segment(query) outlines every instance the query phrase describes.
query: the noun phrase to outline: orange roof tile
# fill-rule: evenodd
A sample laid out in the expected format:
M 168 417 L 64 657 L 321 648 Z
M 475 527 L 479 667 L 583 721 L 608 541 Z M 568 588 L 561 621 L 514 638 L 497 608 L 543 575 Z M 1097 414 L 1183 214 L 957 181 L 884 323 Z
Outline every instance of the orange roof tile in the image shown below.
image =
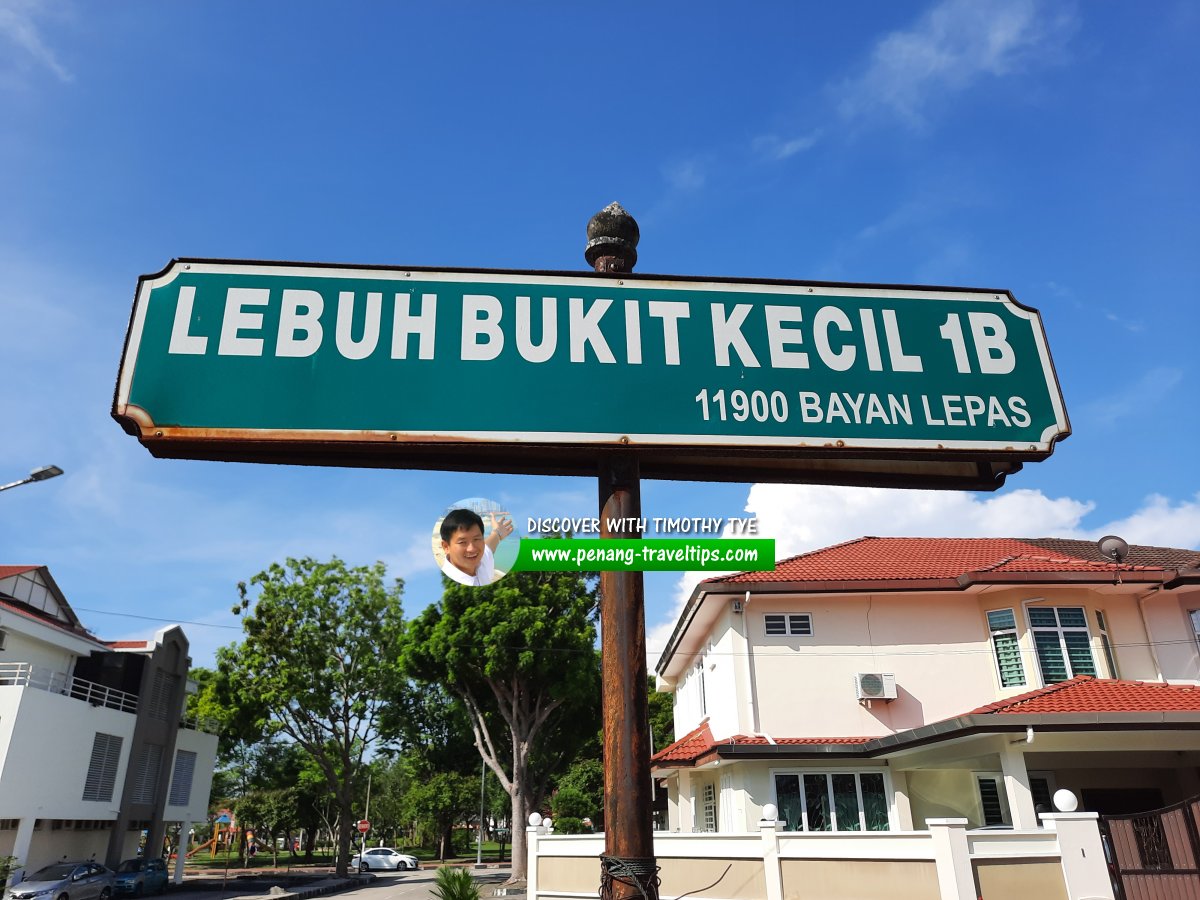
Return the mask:
M 1108 712 L 1160 712 L 1175 711 L 1200 712 L 1200 687 L 1193 685 L 1102 679 L 1086 676 L 1078 676 L 1072 679 L 972 710 L 969 714 L 1101 713 Z
M 6 578 L 17 575 L 36 570 L 40 566 L 28 565 L 0 565 L 0 579 Z
M 676 764 L 690 765 L 709 752 L 723 747 L 746 746 L 768 746 L 772 745 L 791 746 L 841 744 L 855 745 L 866 743 L 874 739 L 870 737 L 802 737 L 768 738 L 764 735 L 748 735 L 740 734 L 718 741 L 713 739 L 707 720 L 698 727 L 652 757 L 652 762 L 661 766 Z
M 771 572 L 747 572 L 713 578 L 707 582 L 750 583 L 950 580 L 977 573 L 1087 573 L 1106 574 L 1200 567 L 1200 551 L 1138 546 L 1132 547 L 1124 564 L 1109 563 L 1090 542 L 1059 539 L 865 537 L 781 560 Z

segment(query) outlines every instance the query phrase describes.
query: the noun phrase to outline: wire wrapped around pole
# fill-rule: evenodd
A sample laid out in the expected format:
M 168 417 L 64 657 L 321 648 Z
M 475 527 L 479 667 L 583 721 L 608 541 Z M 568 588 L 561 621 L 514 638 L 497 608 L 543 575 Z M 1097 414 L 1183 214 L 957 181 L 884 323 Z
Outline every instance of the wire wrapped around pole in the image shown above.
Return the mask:
M 624 858 L 602 854 L 600 857 L 602 874 L 600 893 L 601 900 L 618 900 L 625 897 L 636 896 L 635 891 L 645 900 L 657 900 L 659 893 L 658 889 L 660 884 L 659 868 L 654 857 L 646 858 Z M 619 885 L 635 889 L 622 891 L 619 895 L 614 893 L 614 888 Z

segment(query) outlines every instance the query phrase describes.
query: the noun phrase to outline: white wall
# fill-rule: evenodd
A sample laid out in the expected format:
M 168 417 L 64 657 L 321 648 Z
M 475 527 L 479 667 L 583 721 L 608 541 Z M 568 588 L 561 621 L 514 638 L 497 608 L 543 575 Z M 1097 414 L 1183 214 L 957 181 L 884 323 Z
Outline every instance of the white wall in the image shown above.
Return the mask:
M 1190 610 L 1200 609 L 1200 590 L 1191 590 L 1184 592 L 1163 592 L 1150 596 L 1144 604 L 1147 622 L 1164 675 L 1167 680 L 1200 680 L 1200 647 L 1197 643 L 1188 614 Z M 1182 640 L 1181 630 L 1187 635 Z
M 0 626 L 6 633 L 5 649 L 0 654 L 0 663 L 27 663 L 67 675 L 72 671 L 75 654 L 63 648 L 38 639 L 28 634 L 16 630 L 19 625 L 13 616 L 8 616 Z
M 12 722 L 4 752 L 3 770 L 0 774 L 0 818 L 15 818 L 106 819 L 115 817 L 129 757 L 135 716 L 33 688 L 3 687 L 0 694 L 0 729 L 9 718 Z M 81 800 L 96 732 L 122 736 L 123 742 L 112 802 L 94 802 Z M 19 695 L 19 704 L 3 703 L 10 691 Z
M 716 739 L 752 732 L 751 703 L 743 685 L 754 684 L 761 731 L 776 737 L 874 737 L 961 715 L 986 704 L 1043 687 L 1026 614 L 1028 601 L 1041 600 L 1037 605 L 1081 606 L 1086 612 L 1098 675 L 1109 676 L 1096 622 L 1096 609 L 1104 612 L 1121 678 L 1155 680 L 1157 675 L 1133 592 L 1073 587 L 1040 589 L 1016 587 L 970 592 L 915 594 L 860 594 L 755 597 L 740 617 L 728 612 L 717 621 L 705 659 L 705 680 L 712 731 Z M 1160 661 L 1170 679 L 1200 679 L 1200 655 L 1183 606 L 1190 602 L 1200 608 L 1200 591 L 1188 597 L 1154 595 L 1145 603 Z M 1026 683 L 1005 688 L 1000 683 L 985 612 L 996 608 L 1015 611 Z M 891 702 L 859 703 L 854 692 L 854 676 L 865 671 L 895 674 L 899 697 Z M 766 636 L 765 613 L 810 613 L 814 630 L 812 636 Z M 691 669 L 677 697 L 676 728 L 680 736 L 701 720 L 694 701 L 696 673 Z M 744 628 L 753 652 L 740 647 L 734 628 Z
M 195 752 L 197 756 L 188 806 L 173 806 L 168 802 L 164 816 L 167 821 L 187 821 L 194 822 L 206 820 L 216 757 L 218 739 L 216 735 L 189 729 L 181 729 L 178 734 L 176 745 L 176 754 L 180 750 Z M 174 760 L 173 758 L 171 782 L 174 786 Z

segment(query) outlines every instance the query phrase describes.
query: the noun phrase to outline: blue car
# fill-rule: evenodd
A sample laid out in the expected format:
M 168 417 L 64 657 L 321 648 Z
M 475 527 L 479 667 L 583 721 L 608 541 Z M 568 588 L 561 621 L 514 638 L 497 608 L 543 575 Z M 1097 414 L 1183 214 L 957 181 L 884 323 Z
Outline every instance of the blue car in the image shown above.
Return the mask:
M 121 862 L 116 871 L 113 887 L 117 895 L 131 895 L 138 897 L 148 894 L 161 894 L 166 890 L 169 879 L 165 860 L 161 858 L 142 859 L 135 858 Z

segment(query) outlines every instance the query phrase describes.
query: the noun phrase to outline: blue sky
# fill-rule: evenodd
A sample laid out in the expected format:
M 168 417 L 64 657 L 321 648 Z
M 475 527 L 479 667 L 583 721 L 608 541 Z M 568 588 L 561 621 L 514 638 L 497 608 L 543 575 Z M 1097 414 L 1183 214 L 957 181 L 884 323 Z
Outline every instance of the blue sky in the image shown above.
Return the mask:
M 1186 2 L 1153 4 L 1001 2 L 749 5 L 732 16 L 728 4 L 550 4 L 90 3 L 65 0 L 0 0 L 0 367 L 6 409 L 0 482 L 55 462 L 65 477 L 0 494 L 0 562 L 47 564 L 81 617 L 103 638 L 147 637 L 163 621 L 186 621 L 198 665 L 237 634 L 235 584 L 289 554 L 384 562 L 405 581 L 410 615 L 437 599 L 441 583 L 429 549 L 431 522 L 457 497 L 491 496 L 521 515 L 592 515 L 597 491 L 591 479 L 301 468 L 155 460 L 109 418 L 112 390 L 137 278 L 179 256 L 410 265 L 583 270 L 584 225 L 595 210 L 619 199 L 640 221 L 640 273 L 1004 287 L 1042 314 L 1075 434 L 1047 461 L 1028 466 L 994 496 L 648 481 L 642 496 L 646 516 L 731 516 L 753 511 L 788 554 L 863 534 L 1123 536 L 1131 542 L 1200 547 L 1196 341 L 1198 316 L 1200 7 Z M 647 610 L 652 658 L 694 576 L 647 577 Z

